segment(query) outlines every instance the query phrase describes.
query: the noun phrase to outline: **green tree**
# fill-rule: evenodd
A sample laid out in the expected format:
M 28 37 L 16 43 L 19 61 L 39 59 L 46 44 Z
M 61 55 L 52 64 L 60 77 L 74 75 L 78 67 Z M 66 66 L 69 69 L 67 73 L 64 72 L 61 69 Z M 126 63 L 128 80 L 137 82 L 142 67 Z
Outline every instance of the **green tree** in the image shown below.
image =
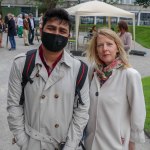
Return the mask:
M 138 6 L 144 6 L 142 7 L 146 8 L 150 6 L 150 0 L 136 0 L 135 3 L 136 4 L 140 5 Z
M 0 0 L 0 13 L 2 16 L 2 8 L 1 4 L 3 0 Z
M 51 8 L 55 8 L 57 4 L 60 4 L 61 5 L 63 1 L 64 0 L 42 0 L 44 1 L 39 0 L 35 0 L 37 3 L 39 8 L 39 12 L 44 12 L 48 9 Z

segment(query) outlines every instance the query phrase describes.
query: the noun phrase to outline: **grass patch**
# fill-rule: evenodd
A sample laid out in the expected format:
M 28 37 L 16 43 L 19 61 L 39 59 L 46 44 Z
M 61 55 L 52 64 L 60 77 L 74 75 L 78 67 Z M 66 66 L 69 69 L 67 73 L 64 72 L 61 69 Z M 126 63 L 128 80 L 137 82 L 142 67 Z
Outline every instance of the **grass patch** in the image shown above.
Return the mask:
M 150 133 L 150 77 L 146 77 L 142 79 L 144 93 L 146 108 L 146 117 L 145 126 L 145 130 Z
M 150 48 L 150 27 L 148 26 L 136 26 L 135 29 L 135 38 L 138 43 L 147 48 Z

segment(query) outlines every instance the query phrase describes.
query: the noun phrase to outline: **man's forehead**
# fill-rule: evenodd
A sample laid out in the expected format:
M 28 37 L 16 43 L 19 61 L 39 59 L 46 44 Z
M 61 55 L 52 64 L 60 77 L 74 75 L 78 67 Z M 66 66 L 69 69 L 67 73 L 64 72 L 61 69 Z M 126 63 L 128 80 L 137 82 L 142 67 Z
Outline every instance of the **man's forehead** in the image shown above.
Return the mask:
M 49 19 L 48 22 L 56 22 L 54 21 L 58 22 L 58 23 L 66 26 L 67 24 L 69 26 L 68 22 L 65 20 L 60 19 L 56 17 Z

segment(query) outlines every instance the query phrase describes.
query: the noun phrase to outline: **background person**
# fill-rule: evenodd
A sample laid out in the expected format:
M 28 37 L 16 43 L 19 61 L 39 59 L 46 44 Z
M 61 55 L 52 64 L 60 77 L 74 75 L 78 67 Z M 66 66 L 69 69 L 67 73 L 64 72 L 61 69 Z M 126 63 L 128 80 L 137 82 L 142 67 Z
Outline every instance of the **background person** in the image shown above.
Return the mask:
M 29 24 L 29 34 L 28 38 L 29 42 L 30 45 L 34 45 L 33 41 L 34 39 L 34 35 L 35 25 L 35 21 L 32 13 L 30 13 L 29 16 L 28 20 Z
M 85 144 L 86 150 L 135 150 L 135 142 L 144 142 L 145 140 L 143 129 L 144 125 L 146 112 L 145 111 L 145 105 L 142 86 L 141 77 L 139 73 L 135 69 L 131 68 L 128 62 L 126 52 L 125 52 L 121 41 L 117 34 L 113 31 L 109 29 L 100 29 L 96 37 L 95 35 L 92 39 L 88 50 L 88 54 L 89 60 L 93 63 L 93 67 L 91 67 L 90 76 L 91 81 L 90 88 L 90 100 L 89 121 L 87 127 L 87 131 L 85 140 Z
M 43 20 L 43 13 L 41 13 L 39 19 L 39 24 L 40 34 L 42 32 L 42 28 Z
M 77 101 L 78 97 L 75 97 L 76 81 L 81 62 L 68 54 L 64 49 L 67 44 L 70 33 L 71 26 L 71 22 L 69 14 L 63 9 L 57 8 L 48 10 L 45 14 L 43 22 L 42 35 L 42 43 L 36 53 L 35 62 L 35 67 L 30 77 L 33 82 L 31 85 L 29 81 L 26 86 L 24 92 L 25 100 L 23 106 L 19 104 L 22 90 L 21 81 L 22 83 L 22 73 L 25 61 L 26 54 L 18 55 L 15 59 L 13 63 L 9 78 L 8 97 L 8 104 L 7 109 L 9 114 L 8 117 L 8 121 L 10 129 L 13 133 L 15 138 L 14 142 L 23 150 L 50 150 L 59 149 L 60 143 L 65 142 L 63 150 L 76 150 L 80 141 L 82 137 L 83 131 L 87 123 L 89 117 L 88 113 L 89 105 L 89 88 L 88 79 L 87 77 L 81 90 L 81 95 L 84 105 L 79 104 L 77 108 Z
M 22 16 L 23 18 L 22 14 L 19 14 L 17 20 L 17 30 L 18 34 L 17 32 L 19 38 L 22 38 L 23 32 L 23 20 Z
M 90 36 L 90 40 L 94 34 L 95 35 L 97 31 L 96 26 L 95 24 L 94 27 L 93 25 L 90 31 L 89 30 Z
M 29 27 L 28 14 L 24 14 L 23 25 L 23 32 L 24 44 L 25 46 L 29 46 L 29 42 L 28 38 L 29 34 Z
M 122 20 L 122 22 L 121 20 L 118 24 L 119 33 L 118 34 L 122 41 L 123 42 L 125 51 L 128 52 L 130 49 L 132 45 L 132 36 L 130 32 L 128 32 L 128 26 L 126 22 Z
M 11 47 L 9 50 L 9 51 L 14 50 L 16 50 L 16 43 L 15 39 L 16 33 L 16 26 L 15 21 L 13 17 L 13 14 L 9 13 L 8 16 L 9 21 L 8 22 L 8 35 Z
M 4 25 L 3 19 L 0 19 L 0 48 L 3 48 L 2 44 L 3 40 L 3 37 Z

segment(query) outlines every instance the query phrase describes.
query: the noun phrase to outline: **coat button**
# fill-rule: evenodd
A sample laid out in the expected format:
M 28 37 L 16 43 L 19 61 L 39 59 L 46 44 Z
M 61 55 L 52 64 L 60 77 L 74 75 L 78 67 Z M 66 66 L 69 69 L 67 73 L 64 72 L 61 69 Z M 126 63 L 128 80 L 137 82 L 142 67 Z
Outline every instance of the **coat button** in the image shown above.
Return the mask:
M 57 99 L 59 96 L 60 95 L 56 94 L 53 96 Z
M 96 91 L 95 96 L 98 96 L 100 94 L 97 92 Z
M 55 128 L 58 128 L 59 126 L 59 124 L 55 124 Z
M 41 98 L 44 99 L 45 97 L 45 95 L 42 95 Z
M 36 77 L 39 77 L 39 73 L 38 74 L 37 72 Z

